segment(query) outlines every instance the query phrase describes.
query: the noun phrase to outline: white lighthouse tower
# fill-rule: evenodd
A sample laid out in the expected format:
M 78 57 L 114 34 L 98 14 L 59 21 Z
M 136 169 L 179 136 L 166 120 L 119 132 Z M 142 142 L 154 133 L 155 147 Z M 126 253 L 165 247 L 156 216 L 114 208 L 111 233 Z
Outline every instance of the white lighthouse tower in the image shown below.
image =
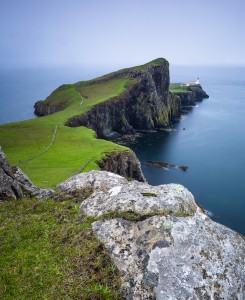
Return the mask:
M 200 84 L 200 82 L 199 77 L 198 77 L 195 83 L 196 84 Z

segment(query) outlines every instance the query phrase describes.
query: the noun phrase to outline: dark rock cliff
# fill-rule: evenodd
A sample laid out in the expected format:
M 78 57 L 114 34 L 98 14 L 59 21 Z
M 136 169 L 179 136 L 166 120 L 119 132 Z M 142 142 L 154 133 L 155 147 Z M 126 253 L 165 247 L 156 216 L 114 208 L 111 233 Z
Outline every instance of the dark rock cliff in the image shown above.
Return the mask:
M 202 88 L 200 84 L 195 84 L 197 85 L 190 86 L 186 88 L 186 92 L 174 92 L 174 94 L 180 97 L 181 106 L 183 107 L 186 106 L 194 106 L 196 101 L 199 101 L 205 98 L 210 98 Z
M 115 173 L 125 177 L 135 179 L 142 182 L 146 180 L 145 179 L 141 169 L 140 163 L 133 151 L 123 151 L 125 152 L 121 152 L 111 153 L 109 154 L 100 161 L 98 163 L 99 167 L 103 170 Z
M 34 106 L 34 114 L 40 117 L 55 113 L 56 112 L 64 110 L 67 106 L 68 105 L 63 104 L 63 103 L 55 105 L 50 105 L 41 100 L 39 101 L 37 101 Z
M 66 125 L 72 127 L 84 125 L 95 130 L 99 138 L 110 138 L 122 134 L 133 134 L 137 130 L 148 130 L 168 127 L 172 121 L 172 117 L 176 118 L 180 112 L 179 98 L 173 96 L 169 96 L 169 63 L 164 59 L 158 59 L 156 64 L 153 62 L 139 68 L 128 69 L 127 71 L 123 70 L 105 77 L 98 80 L 99 82 L 119 78 L 135 78 L 134 82 L 124 93 L 117 97 L 108 100 L 91 108 L 87 113 L 80 116 L 73 117 L 67 121 Z
M 65 109 L 70 103 L 71 102 L 70 97 L 70 91 L 75 89 L 73 85 L 71 84 L 64 84 L 60 86 L 55 90 L 44 100 L 37 101 L 34 106 L 34 113 L 38 116 L 44 116 L 52 114 Z

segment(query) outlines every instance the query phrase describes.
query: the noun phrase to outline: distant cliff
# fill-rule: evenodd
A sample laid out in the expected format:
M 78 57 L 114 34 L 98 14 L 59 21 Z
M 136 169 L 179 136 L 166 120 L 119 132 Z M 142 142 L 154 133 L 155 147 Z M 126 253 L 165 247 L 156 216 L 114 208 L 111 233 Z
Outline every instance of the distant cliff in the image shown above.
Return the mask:
M 201 85 L 200 84 L 196 84 L 189 86 L 184 87 L 179 84 L 172 84 L 170 87 L 170 92 L 172 92 L 172 93 L 180 98 L 181 107 L 190 106 L 194 106 L 196 101 L 199 101 L 205 98 L 209 98 L 209 97 L 205 91 L 203 90 Z
M 180 99 L 173 95 L 169 95 L 169 63 L 164 59 L 158 59 L 140 67 L 120 71 L 98 79 L 98 81 L 103 82 L 117 78 L 133 78 L 134 80 L 124 93 L 117 97 L 108 100 L 91 108 L 88 112 L 82 115 L 70 118 L 65 124 L 69 126 L 86 126 L 95 130 L 99 138 L 110 138 L 122 134 L 132 134 L 139 130 L 149 130 L 168 127 L 171 123 L 173 119 L 177 119 L 180 115 Z
M 204 91 L 199 83 L 185 88 L 179 84 L 175 84 L 173 89 L 170 86 L 169 71 L 169 64 L 167 60 L 160 58 L 141 66 L 120 70 L 93 80 L 89 82 L 91 88 L 98 83 L 102 84 L 117 79 L 131 79 L 130 85 L 129 82 L 124 92 L 117 96 L 107 99 L 103 102 L 94 105 L 86 112 L 72 117 L 67 120 L 66 125 L 71 127 L 84 126 L 88 127 L 94 130 L 99 138 L 112 139 L 120 135 L 129 134 L 133 134 L 138 130 L 148 130 L 166 128 L 170 126 L 172 122 L 180 118 L 181 111 L 181 107 L 195 105 L 195 101 L 210 97 Z M 36 102 L 35 106 L 35 115 L 42 116 L 63 110 L 69 105 L 69 96 L 68 89 L 79 90 L 79 83 L 72 85 L 62 85 L 51 94 L 46 100 Z

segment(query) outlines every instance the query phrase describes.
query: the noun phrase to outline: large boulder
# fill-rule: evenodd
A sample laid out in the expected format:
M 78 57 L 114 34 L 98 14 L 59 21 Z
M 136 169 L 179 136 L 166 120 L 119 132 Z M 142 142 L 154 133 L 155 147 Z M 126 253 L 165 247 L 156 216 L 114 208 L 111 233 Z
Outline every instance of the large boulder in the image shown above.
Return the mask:
M 245 241 L 239 234 L 224 226 L 214 222 L 197 206 L 191 193 L 183 186 L 174 184 L 157 186 L 153 187 L 145 183 L 131 182 L 115 174 L 99 171 L 93 171 L 86 174 L 81 174 L 74 176 L 58 186 L 65 191 L 87 187 L 92 187 L 95 191 L 80 205 L 80 214 L 99 217 L 100 219 L 92 224 L 93 230 L 98 238 L 107 248 L 113 261 L 121 272 L 122 286 L 122 295 L 127 299 L 245 299 L 244 287 L 245 277 L 244 265 L 245 257 Z M 127 212 L 139 217 L 134 219 L 128 218 Z

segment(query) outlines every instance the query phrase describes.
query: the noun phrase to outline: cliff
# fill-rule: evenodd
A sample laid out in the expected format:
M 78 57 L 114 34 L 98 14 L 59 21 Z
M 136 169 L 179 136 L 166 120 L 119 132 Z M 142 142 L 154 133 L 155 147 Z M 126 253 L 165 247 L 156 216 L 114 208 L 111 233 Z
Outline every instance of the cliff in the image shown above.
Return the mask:
M 125 151 L 123 152 L 116 152 L 108 153 L 102 160 L 98 161 L 98 164 L 101 169 L 107 171 L 112 172 L 130 179 L 135 179 L 139 181 L 145 181 L 145 179 L 141 169 L 140 163 L 133 151 Z
M 181 107 L 192 106 L 194 106 L 196 102 L 209 97 L 205 91 L 203 90 L 201 85 L 199 84 L 197 84 L 189 86 L 184 87 L 179 84 L 171 84 L 170 88 L 170 92 L 172 92 L 172 93 L 180 98 Z
M 184 88 L 178 85 L 177 91 L 170 88 L 169 80 L 169 63 L 164 58 L 160 58 L 143 65 L 121 70 L 106 75 L 92 80 L 62 85 L 53 92 L 43 101 L 38 101 L 35 105 L 35 113 L 40 116 L 49 115 L 55 113 L 55 118 L 69 127 L 80 127 L 84 126 L 93 129 L 96 133 L 97 138 L 109 140 L 114 140 L 122 135 L 134 134 L 138 131 L 153 130 L 170 127 L 173 122 L 180 119 L 181 111 L 181 107 L 188 105 L 194 105 L 195 101 L 203 98 L 208 97 L 200 85 L 197 85 Z M 125 156 L 120 149 L 117 153 L 112 149 L 112 155 L 107 155 L 106 161 L 103 157 L 105 152 L 111 151 L 101 149 L 101 157 L 103 160 L 98 159 L 95 155 L 97 164 L 101 169 L 113 172 L 128 177 L 132 177 L 138 180 L 143 180 L 143 175 L 139 166 L 139 162 L 135 163 L 136 158 L 131 155 L 129 157 L 134 161 L 130 164 L 128 155 Z M 88 142 L 86 147 L 92 146 L 94 142 Z M 88 153 L 94 150 L 88 149 Z M 65 132 L 62 124 L 61 129 Z M 116 159 L 120 160 L 116 164 Z
M 68 107 L 71 102 L 71 96 L 69 92 L 73 88 L 73 84 L 63 84 L 51 93 L 45 100 L 41 100 L 37 101 L 34 105 L 34 111 L 35 115 L 39 116 L 39 117 L 48 115 L 64 110 Z
M 245 274 L 244 270 L 245 248 L 245 241 L 240 235 L 228 228 L 213 221 L 196 205 L 193 195 L 183 186 L 176 184 L 153 186 L 135 181 L 129 182 L 126 179 L 112 173 L 93 171 L 86 174 L 80 174 L 71 178 L 60 184 L 58 188 L 67 193 L 84 188 L 92 188 L 93 192 L 80 206 L 80 214 L 85 217 L 89 216 L 98 219 L 92 224 L 93 232 L 108 250 L 112 260 L 120 271 L 122 284 L 121 291 L 124 298 L 129 300 L 148 299 L 156 299 L 160 300 L 173 299 L 245 299 L 244 286 Z
M 164 59 L 158 59 L 145 65 L 138 67 L 116 72 L 103 77 L 94 82 L 105 82 L 117 78 L 129 78 L 134 79 L 133 82 L 124 93 L 117 97 L 108 100 L 93 107 L 86 113 L 82 115 L 70 118 L 65 124 L 72 127 L 84 125 L 96 131 L 98 137 L 108 139 L 116 137 L 120 134 L 132 134 L 139 130 L 149 130 L 168 127 L 171 123 L 173 119 L 178 118 L 180 114 L 180 109 L 179 98 L 171 96 L 169 96 L 169 63 Z

